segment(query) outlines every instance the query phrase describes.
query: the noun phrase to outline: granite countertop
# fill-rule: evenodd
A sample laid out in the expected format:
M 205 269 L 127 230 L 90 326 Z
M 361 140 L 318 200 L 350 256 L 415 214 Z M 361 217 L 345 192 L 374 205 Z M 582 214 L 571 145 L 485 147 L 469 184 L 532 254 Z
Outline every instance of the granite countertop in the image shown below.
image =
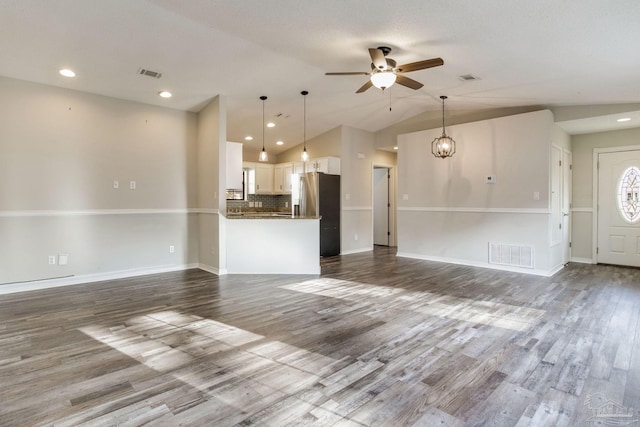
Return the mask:
M 289 212 L 227 212 L 226 218 L 231 219 L 297 219 L 318 219 L 321 217 L 315 216 L 295 216 Z

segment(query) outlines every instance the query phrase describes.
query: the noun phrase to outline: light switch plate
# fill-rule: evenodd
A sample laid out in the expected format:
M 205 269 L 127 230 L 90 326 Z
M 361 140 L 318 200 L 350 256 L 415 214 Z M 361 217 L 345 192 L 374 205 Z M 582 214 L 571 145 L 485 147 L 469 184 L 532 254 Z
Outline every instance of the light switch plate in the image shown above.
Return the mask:
M 405 200 L 409 200 L 409 195 L 407 194 L 403 194 L 402 199 Z
M 67 265 L 68 263 L 68 258 L 69 258 L 68 254 L 59 254 L 58 257 L 58 265 Z
M 115 180 L 113 182 L 113 187 L 114 189 L 118 189 L 119 187 L 119 181 Z

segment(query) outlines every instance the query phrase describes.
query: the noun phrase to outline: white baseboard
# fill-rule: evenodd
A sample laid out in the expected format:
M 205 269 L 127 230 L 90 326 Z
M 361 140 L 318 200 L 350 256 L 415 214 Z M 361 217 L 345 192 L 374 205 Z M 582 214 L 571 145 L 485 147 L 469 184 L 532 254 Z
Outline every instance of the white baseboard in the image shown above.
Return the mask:
M 341 251 L 340 255 L 347 255 L 365 252 L 372 251 L 373 249 L 373 247 L 369 247 L 367 248 L 362 248 L 354 249 L 346 251 Z
M 140 276 L 186 270 L 188 269 L 199 268 L 199 264 L 184 264 L 182 265 L 168 266 L 139 269 L 125 270 L 101 273 L 81 275 L 27 282 L 20 282 L 4 285 L 0 285 L 0 295 L 59 287 L 97 282 Z
M 570 262 L 580 263 L 589 264 L 596 264 L 596 263 L 593 259 L 576 257 L 571 257 Z
M 453 264 L 492 269 L 540 276 L 549 277 L 555 274 L 563 267 L 562 265 L 555 269 L 548 271 L 536 269 L 531 269 L 505 266 L 473 261 L 450 258 L 439 257 L 435 257 L 419 254 L 402 252 L 398 252 L 396 256 L 401 257 Z
M 210 266 L 206 264 L 201 263 L 196 267 L 200 269 L 216 275 L 218 276 L 227 275 L 228 273 L 226 269 L 219 269 L 215 267 Z

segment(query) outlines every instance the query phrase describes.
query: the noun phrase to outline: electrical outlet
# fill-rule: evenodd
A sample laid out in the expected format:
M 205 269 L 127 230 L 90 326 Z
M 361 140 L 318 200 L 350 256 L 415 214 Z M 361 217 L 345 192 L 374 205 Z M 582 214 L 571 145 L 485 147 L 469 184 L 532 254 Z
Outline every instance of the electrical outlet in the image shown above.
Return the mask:
M 119 187 L 119 181 L 115 180 L 113 182 L 113 187 L 114 189 L 118 189 Z
M 358 233 L 354 234 L 354 240 L 357 241 L 358 239 L 358 234 L 356 234 Z
M 173 253 L 175 252 L 175 248 L 174 245 L 170 245 L 169 248 L 169 253 Z
M 136 181 L 132 181 L 134 180 L 130 181 L 130 187 L 128 187 L 132 190 L 135 190 L 136 188 Z
M 48 264 L 51 265 L 55 265 L 57 261 L 55 255 L 50 255 L 48 258 Z
M 533 200 L 540 200 L 540 193 L 536 191 L 537 192 L 533 192 Z
M 409 200 L 409 195 L 407 194 L 403 194 L 402 199 L 405 200 Z

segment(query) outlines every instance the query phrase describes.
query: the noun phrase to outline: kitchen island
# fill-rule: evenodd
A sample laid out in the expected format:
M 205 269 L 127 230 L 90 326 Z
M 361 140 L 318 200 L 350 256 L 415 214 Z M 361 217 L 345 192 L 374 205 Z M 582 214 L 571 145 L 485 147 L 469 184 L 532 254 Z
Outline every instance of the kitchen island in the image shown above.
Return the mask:
M 319 217 L 301 217 L 283 213 L 252 213 L 246 212 L 241 214 L 235 213 L 228 213 L 226 217 L 226 261 L 228 274 L 320 274 L 320 264 Z

